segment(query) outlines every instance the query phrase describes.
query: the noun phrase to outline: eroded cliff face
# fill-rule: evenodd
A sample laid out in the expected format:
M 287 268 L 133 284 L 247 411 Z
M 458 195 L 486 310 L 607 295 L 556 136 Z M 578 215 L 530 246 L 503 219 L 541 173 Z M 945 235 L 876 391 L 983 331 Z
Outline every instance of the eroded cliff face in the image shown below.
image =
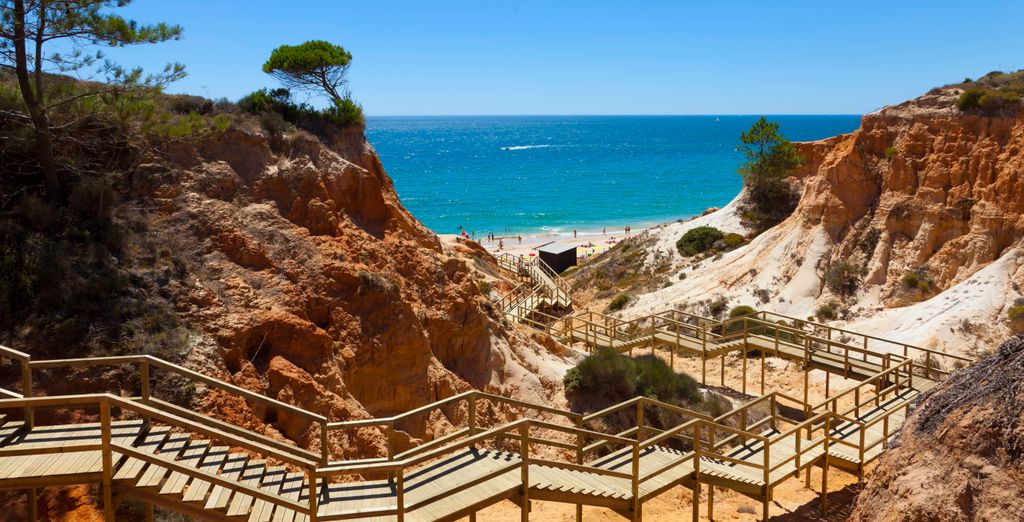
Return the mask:
M 269 137 L 258 126 L 242 124 L 213 139 L 173 145 L 149 157 L 133 174 L 134 197 L 155 204 L 147 224 L 150 236 L 159 238 L 180 267 L 179 277 L 166 277 L 160 290 L 195 333 L 185 359 L 192 368 L 338 420 L 390 415 L 473 388 L 547 402 L 557 393 L 559 360 L 528 339 L 503 328 L 478 285 L 479 273 L 466 262 L 467 257 L 445 246 L 403 208 L 377 156 L 358 128 L 338 133 L 328 145 L 304 133 Z M 318 429 L 303 420 L 263 409 L 213 391 L 201 397 L 201 409 L 275 436 L 283 436 L 317 448 Z M 370 429 L 332 436 L 333 456 L 374 456 L 384 443 L 380 433 Z M 428 438 L 447 427 L 447 419 L 434 417 L 402 428 L 410 438 Z
M 819 142 L 798 144 L 807 162 L 797 174 L 807 184 L 796 217 L 809 227 L 820 224 L 836 247 L 832 258 L 861 260 L 867 268 L 865 283 L 880 286 L 883 298 L 895 298 L 904 274 L 922 268 L 939 290 L 951 287 L 1000 257 L 1009 247 L 1021 244 L 1024 226 L 1024 115 L 996 117 L 964 114 L 954 108 L 959 91 L 951 87 L 865 116 L 859 131 Z
M 669 285 L 638 297 L 623 314 L 634 316 L 676 305 L 706 314 L 709 302 L 724 298 L 728 306 L 749 305 L 802 318 L 815 315 L 820 305 L 834 301 L 841 320 L 850 328 L 909 343 L 976 356 L 1010 334 L 1006 310 L 1021 296 L 1024 276 L 1024 115 L 985 116 L 961 113 L 956 107 L 958 88 L 945 88 L 911 101 L 863 116 L 861 128 L 849 134 L 796 145 L 807 162 L 794 173 L 794 186 L 802 195 L 792 216 L 737 249 L 695 262 L 677 253 L 674 244 L 689 228 L 704 224 L 743 234 L 738 199 L 723 209 L 687 222 L 662 225 L 636 241 L 649 249 L 649 266 L 659 267 Z M 826 271 L 838 262 L 850 262 L 859 281 L 852 295 L 838 295 L 826 283 Z M 925 283 L 907 285 L 908 273 Z

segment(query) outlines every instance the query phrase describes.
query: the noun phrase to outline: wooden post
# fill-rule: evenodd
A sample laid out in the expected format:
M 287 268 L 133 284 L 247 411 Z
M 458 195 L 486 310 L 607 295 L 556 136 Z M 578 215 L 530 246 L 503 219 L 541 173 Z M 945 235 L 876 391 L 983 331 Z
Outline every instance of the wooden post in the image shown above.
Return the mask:
M 706 386 L 706 376 L 707 370 L 706 365 L 707 361 L 706 357 L 704 353 L 702 353 L 701 356 L 702 373 L 701 374 L 701 384 Z
M 520 428 L 520 452 L 522 461 L 521 472 L 521 480 L 522 484 L 521 497 L 522 502 L 521 507 L 521 522 L 529 522 L 530 501 L 529 496 L 529 424 L 523 424 Z
M 150 370 L 148 361 L 145 358 L 140 363 L 140 394 L 144 404 L 148 404 L 151 395 L 150 386 Z
M 635 522 L 642 522 L 642 505 L 639 497 L 640 451 L 640 442 L 638 441 L 633 447 L 632 469 L 631 470 L 632 478 L 631 483 L 632 505 L 632 520 Z M 642 405 L 640 412 L 642 420 Z
M 102 480 L 104 519 L 108 522 L 115 522 L 115 511 L 113 503 L 112 481 L 113 473 L 113 469 L 111 442 L 111 414 L 109 401 L 104 397 L 100 404 L 101 436 L 102 471 Z
M 804 378 L 803 381 L 803 400 L 806 405 L 809 401 L 809 376 L 810 368 L 805 364 L 803 367 Z
M 328 424 L 326 418 L 325 418 L 319 422 L 320 428 L 321 458 L 321 464 L 326 466 L 330 460 L 330 451 L 328 435 Z
M 693 440 L 694 482 L 692 509 L 692 518 L 693 522 L 699 522 L 699 504 L 701 488 L 700 477 L 700 464 L 701 460 L 700 437 L 700 423 L 698 422 L 693 429 Z
M 747 351 L 745 345 L 741 352 L 742 364 L 742 387 L 741 389 L 743 394 L 746 395 L 747 390 L 746 381 L 747 359 Z
M 37 494 L 38 490 L 35 488 L 26 489 L 26 500 L 27 518 L 29 522 L 36 522 L 37 518 Z
M 577 432 L 576 443 L 577 448 L 576 455 L 576 463 L 582 465 L 583 463 L 583 448 L 585 440 L 584 436 L 582 432 Z M 577 503 L 575 511 L 576 517 L 576 522 L 582 522 L 583 512 L 583 503 Z M 583 430 L 583 418 L 578 416 L 575 423 L 579 430 Z
M 386 435 L 387 441 L 387 460 L 389 461 L 393 460 L 394 450 L 394 433 L 395 429 L 394 422 L 393 420 L 388 422 L 387 427 L 387 431 Z
M 821 505 L 823 514 L 827 508 L 827 483 L 829 466 L 828 455 L 829 450 L 828 437 L 826 437 L 823 442 L 824 446 L 824 455 L 822 469 Z M 828 424 L 828 419 L 825 420 Z
M 32 382 L 32 377 L 30 364 L 28 360 L 21 360 L 22 386 L 22 396 L 27 399 L 33 397 Z M 34 409 L 30 406 L 26 406 L 23 411 L 25 427 L 31 429 L 34 425 Z
M 825 397 L 828 398 L 830 394 L 830 374 L 832 373 L 827 370 L 825 372 L 825 386 L 826 390 Z
M 692 502 L 692 522 L 699 522 L 699 503 L 700 499 L 701 485 L 698 480 L 694 485 L 693 491 Z
M 643 399 L 637 402 L 636 425 L 637 423 L 637 438 L 638 442 L 643 441 L 645 429 L 644 428 L 644 407 L 645 403 Z
M 405 511 L 404 502 L 404 468 L 400 468 L 397 472 L 396 479 L 396 495 L 397 517 L 397 522 L 404 522 Z M 471 519 L 475 520 L 475 513 L 471 513 Z
M 714 517 L 714 485 L 709 483 L 708 496 L 708 519 L 713 521 Z
M 318 516 L 318 497 L 317 482 L 316 467 L 307 469 L 307 474 L 309 502 L 309 522 L 317 522 Z
M 471 436 L 476 434 L 476 395 L 470 395 L 468 402 L 468 419 L 469 435 Z
M 766 364 L 766 358 L 765 353 L 762 349 L 761 354 L 761 372 L 760 395 L 764 396 L 765 392 Z
M 724 351 L 721 357 L 721 367 L 720 365 L 721 373 L 721 379 L 720 383 L 721 387 L 725 387 L 725 354 Z
M 145 505 L 145 522 L 154 522 L 154 507 L 152 503 L 146 502 Z

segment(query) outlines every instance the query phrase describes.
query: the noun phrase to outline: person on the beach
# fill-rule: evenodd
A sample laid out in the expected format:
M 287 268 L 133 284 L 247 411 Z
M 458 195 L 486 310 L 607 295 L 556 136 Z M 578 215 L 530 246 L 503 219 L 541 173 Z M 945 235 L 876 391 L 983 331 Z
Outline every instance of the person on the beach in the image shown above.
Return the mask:
M 499 244 L 498 249 L 500 252 L 503 248 L 503 240 L 499 239 Z
M 602 230 L 602 235 L 606 235 L 606 227 L 603 227 Z
M 521 244 L 522 242 L 522 237 L 520 234 L 518 237 L 518 243 Z
M 575 240 L 577 237 L 577 233 L 576 229 L 573 229 L 573 236 Z

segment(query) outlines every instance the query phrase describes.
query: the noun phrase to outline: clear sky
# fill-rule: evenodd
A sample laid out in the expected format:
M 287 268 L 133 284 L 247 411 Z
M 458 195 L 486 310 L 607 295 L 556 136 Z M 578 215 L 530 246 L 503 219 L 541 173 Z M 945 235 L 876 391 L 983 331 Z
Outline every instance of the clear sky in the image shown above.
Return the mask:
M 184 40 L 110 53 L 124 64 L 157 69 L 170 60 L 184 62 L 190 75 L 169 90 L 235 99 L 259 87 L 278 85 L 259 69 L 274 46 L 322 38 L 343 46 L 355 56 L 350 72 L 352 94 L 369 115 L 638 114 L 860 114 L 922 94 L 930 88 L 992 71 L 1024 69 L 1024 2 L 1019 1 L 749 1 L 635 1 L 328 0 L 136 0 L 124 13 L 142 22 L 167 21 L 184 26 Z

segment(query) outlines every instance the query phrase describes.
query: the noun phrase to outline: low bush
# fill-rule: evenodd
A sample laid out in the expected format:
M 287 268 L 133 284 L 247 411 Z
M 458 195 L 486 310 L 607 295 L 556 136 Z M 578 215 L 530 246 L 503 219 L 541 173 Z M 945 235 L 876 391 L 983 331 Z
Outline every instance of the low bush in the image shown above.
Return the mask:
M 336 101 L 329 107 L 322 111 L 323 116 L 329 121 L 341 125 L 345 126 L 354 124 L 359 125 L 363 125 L 365 120 L 362 108 L 359 104 L 348 98 Z
M 745 305 L 741 305 L 735 307 L 730 310 L 729 314 L 729 318 L 734 318 L 744 316 L 757 314 L 758 312 L 755 308 Z
M 619 294 L 608 304 L 607 310 L 612 312 L 622 310 L 631 300 L 631 296 L 627 294 Z
M 976 112 L 988 115 L 992 115 L 1004 112 L 1012 112 L 1018 110 L 1021 106 L 1022 97 L 1024 97 L 1024 88 L 1017 86 L 999 88 L 983 87 L 973 87 L 965 89 L 960 95 L 957 102 L 957 107 L 964 112 Z
M 318 110 L 306 103 L 295 103 L 288 88 L 268 89 L 264 88 L 253 92 L 239 100 L 238 106 L 242 111 L 259 116 L 266 129 L 272 132 L 280 132 L 279 120 L 273 117 L 268 118 L 267 114 L 274 113 L 280 115 L 280 119 L 295 126 L 314 133 L 323 133 L 326 123 L 341 126 L 365 124 L 362 107 L 349 98 L 340 100 L 323 110 Z
M 609 348 L 604 348 L 586 357 L 576 366 L 566 372 L 563 381 L 566 393 L 571 399 L 585 398 L 596 407 L 620 402 L 641 395 L 665 402 L 682 406 L 701 403 L 703 399 L 696 381 L 688 375 L 674 372 L 662 359 L 649 355 L 636 358 L 626 357 Z
M 898 151 L 896 147 L 894 146 L 890 146 L 886 148 L 884 152 L 886 159 L 890 160 L 894 158 L 896 155 Z
M 731 250 L 739 247 L 745 245 L 747 241 L 742 235 L 735 233 L 726 233 L 723 239 L 726 246 Z
M 904 288 L 908 290 L 917 291 L 924 293 L 930 293 L 934 287 L 934 283 L 929 274 L 926 267 L 921 267 L 913 271 L 906 273 L 901 280 Z
M 491 292 L 492 288 L 491 284 L 487 281 L 479 281 L 478 286 L 480 293 L 485 296 L 489 296 Z
M 1012 321 L 1019 321 L 1024 320 L 1024 305 L 1013 305 L 1008 310 L 1008 318 Z
M 816 312 L 816 316 L 818 320 L 834 320 L 838 318 L 839 304 L 835 301 L 830 301 L 819 306 Z
M 706 251 L 712 248 L 716 242 L 724 238 L 724 234 L 716 228 L 707 226 L 701 226 L 689 230 L 677 241 L 676 245 L 679 252 L 685 256 L 692 256 Z
M 863 267 L 858 266 L 845 260 L 841 260 L 831 265 L 826 271 L 824 277 L 825 284 L 835 293 L 841 295 L 851 295 L 856 291 L 859 286 L 861 278 L 866 271 Z

